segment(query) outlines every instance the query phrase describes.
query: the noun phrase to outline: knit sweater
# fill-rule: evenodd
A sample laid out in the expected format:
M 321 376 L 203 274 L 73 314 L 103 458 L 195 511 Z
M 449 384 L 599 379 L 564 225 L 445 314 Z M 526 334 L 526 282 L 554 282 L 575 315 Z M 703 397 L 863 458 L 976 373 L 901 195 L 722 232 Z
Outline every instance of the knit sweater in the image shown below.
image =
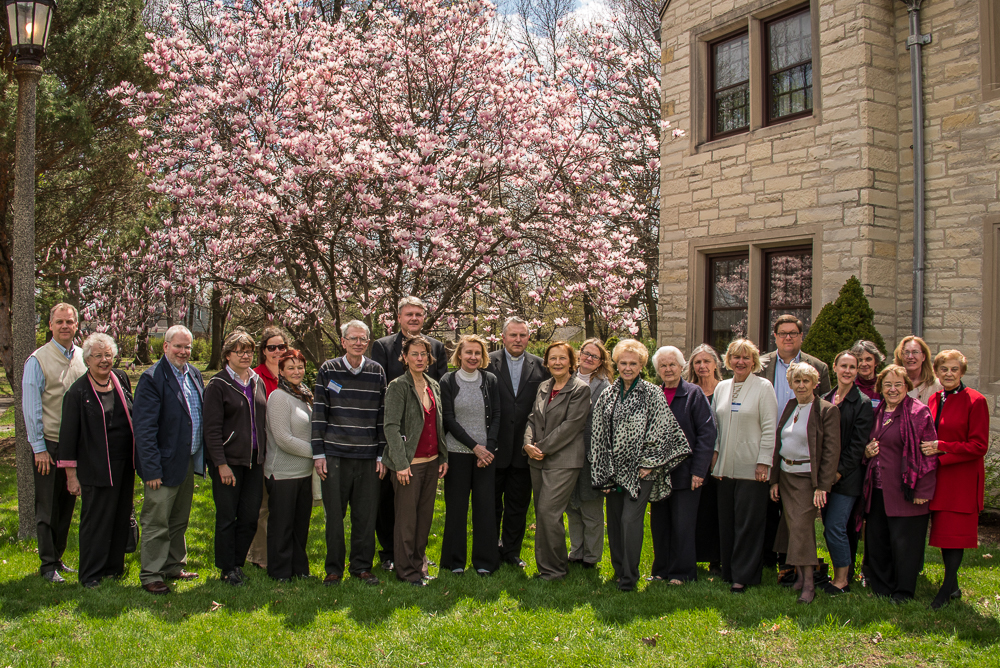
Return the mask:
M 283 390 L 279 389 L 271 393 L 267 402 L 267 454 L 264 466 L 264 476 L 278 480 L 295 479 L 309 477 L 313 468 L 313 450 L 311 442 L 312 410 L 306 403 Z
M 344 359 L 340 357 L 326 361 L 318 370 L 314 392 L 311 441 L 314 458 L 337 457 L 361 459 L 374 459 L 381 456 L 385 447 L 385 438 L 383 430 L 384 412 L 384 399 L 387 385 L 385 373 L 380 365 L 372 360 L 365 358 L 361 373 L 353 374 Z

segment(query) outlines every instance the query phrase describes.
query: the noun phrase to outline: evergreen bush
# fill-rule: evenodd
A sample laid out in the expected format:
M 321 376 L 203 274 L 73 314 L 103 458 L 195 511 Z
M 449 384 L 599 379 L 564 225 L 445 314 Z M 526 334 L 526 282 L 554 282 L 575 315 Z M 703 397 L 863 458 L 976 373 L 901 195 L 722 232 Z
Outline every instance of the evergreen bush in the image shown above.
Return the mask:
M 874 325 L 874 312 L 865 296 L 861 283 L 855 276 L 851 276 L 841 289 L 838 298 L 824 306 L 811 326 L 803 342 L 802 350 L 828 364 L 832 370 L 834 358 L 840 351 L 851 348 L 857 340 L 864 339 L 874 342 L 884 354 L 886 349 L 884 340 Z

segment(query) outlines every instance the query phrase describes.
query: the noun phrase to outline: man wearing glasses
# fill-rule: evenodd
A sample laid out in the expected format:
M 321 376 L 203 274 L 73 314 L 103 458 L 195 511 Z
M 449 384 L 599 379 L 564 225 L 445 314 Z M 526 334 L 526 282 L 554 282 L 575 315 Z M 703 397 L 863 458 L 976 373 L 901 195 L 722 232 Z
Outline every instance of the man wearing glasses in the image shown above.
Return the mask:
M 132 410 L 137 472 L 144 482 L 144 498 L 140 519 L 142 528 L 140 581 L 144 589 L 152 594 L 161 595 L 170 591 L 164 580 L 193 580 L 199 575 L 185 570 L 187 553 L 185 536 L 192 504 L 195 473 L 204 476 L 204 461 L 202 408 L 204 387 L 201 373 L 188 362 L 192 348 L 192 334 L 185 326 L 175 325 L 164 334 L 164 355 L 157 363 L 144 372 L 137 383 Z
M 312 445 L 315 470 L 320 478 L 326 518 L 325 536 L 327 548 L 324 585 L 338 585 L 344 577 L 346 550 L 344 530 L 344 520 L 349 505 L 351 514 L 351 549 L 348 573 L 367 584 L 378 585 L 379 579 L 371 573 L 375 552 L 375 528 L 380 496 L 380 481 L 387 471 L 380 460 L 386 443 L 383 431 L 384 399 L 387 383 L 383 367 L 363 355 L 369 343 L 370 330 L 363 321 L 353 320 L 341 326 L 341 342 L 346 352 L 345 356 L 325 361 L 317 372 L 312 419 Z
M 22 378 L 22 406 L 29 443 L 34 453 L 35 466 L 34 477 L 38 553 L 41 561 L 40 572 L 43 578 L 52 583 L 65 582 L 59 572 L 74 572 L 62 562 L 77 497 L 68 493 L 65 469 L 56 467 L 59 434 L 61 425 L 63 396 L 73 383 L 87 372 L 81 349 L 73 344 L 78 324 L 78 310 L 70 304 L 60 303 L 51 308 L 49 325 L 53 338 L 33 353 L 26 361 Z

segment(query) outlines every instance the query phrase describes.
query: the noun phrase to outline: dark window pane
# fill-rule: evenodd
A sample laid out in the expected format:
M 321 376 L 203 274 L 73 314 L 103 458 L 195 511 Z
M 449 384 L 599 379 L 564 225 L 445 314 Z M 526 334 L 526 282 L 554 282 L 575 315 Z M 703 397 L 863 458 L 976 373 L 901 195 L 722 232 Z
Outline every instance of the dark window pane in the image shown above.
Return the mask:
M 713 46 L 712 63 L 712 131 L 714 135 L 726 134 L 749 127 L 749 38 L 746 33 Z
M 810 15 L 807 11 L 774 21 L 767 26 L 768 44 L 768 114 L 769 121 L 812 111 L 812 51 Z
M 749 259 L 747 255 L 716 257 L 709 259 L 709 316 L 707 326 L 707 341 L 720 352 L 724 352 L 730 342 L 740 336 L 745 336 L 747 326 L 749 283 Z
M 771 76 L 771 99 L 770 118 L 775 119 L 812 110 L 812 63 L 807 63 Z
M 811 61 L 811 24 L 809 12 L 803 12 L 771 23 L 768 28 L 769 44 L 769 59 L 771 71 L 781 70 L 804 61 Z
M 768 351 L 774 350 L 776 346 L 772 335 L 774 322 L 779 316 L 788 313 L 796 316 L 804 323 L 804 331 L 807 332 L 811 323 L 812 303 L 812 250 L 803 250 L 779 251 L 768 253 L 765 260 L 767 307 L 764 323 L 766 336 L 762 336 L 762 340 L 766 340 Z

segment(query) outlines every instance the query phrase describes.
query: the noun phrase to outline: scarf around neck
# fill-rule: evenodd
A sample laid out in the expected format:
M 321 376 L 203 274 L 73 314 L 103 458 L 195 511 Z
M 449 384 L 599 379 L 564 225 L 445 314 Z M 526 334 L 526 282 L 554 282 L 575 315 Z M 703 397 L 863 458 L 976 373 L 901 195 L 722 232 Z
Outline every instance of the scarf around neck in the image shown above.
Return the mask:
M 903 443 L 901 467 L 901 489 L 906 500 L 913 502 L 916 481 L 937 468 L 938 460 L 936 456 L 930 457 L 923 455 L 920 446 L 921 441 L 936 440 L 936 434 L 929 410 L 921 403 L 907 395 L 896 408 L 890 419 L 899 420 L 900 433 Z M 885 415 L 886 402 L 882 401 L 876 410 L 873 431 L 881 424 Z
M 278 384 L 278 388 L 286 392 L 299 399 L 311 407 L 313 403 L 313 392 L 302 382 L 298 386 L 294 386 L 283 376 L 279 375 Z

